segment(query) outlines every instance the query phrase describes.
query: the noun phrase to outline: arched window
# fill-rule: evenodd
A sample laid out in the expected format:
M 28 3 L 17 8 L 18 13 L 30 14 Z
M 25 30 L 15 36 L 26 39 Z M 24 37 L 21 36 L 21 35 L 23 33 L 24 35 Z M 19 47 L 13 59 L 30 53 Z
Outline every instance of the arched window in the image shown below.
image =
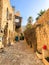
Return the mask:
M 6 13 L 7 17 L 6 15 L 8 21 L 9 17 L 9 12 L 7 7 L 7 15 Z

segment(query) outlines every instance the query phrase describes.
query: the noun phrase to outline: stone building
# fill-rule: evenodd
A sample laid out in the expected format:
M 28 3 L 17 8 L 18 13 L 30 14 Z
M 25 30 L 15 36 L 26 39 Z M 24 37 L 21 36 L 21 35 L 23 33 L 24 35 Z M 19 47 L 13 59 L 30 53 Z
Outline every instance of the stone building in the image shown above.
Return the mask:
M 13 36 L 14 26 L 13 22 L 14 24 L 14 9 L 10 4 L 10 0 L 0 0 L 0 33 L 3 33 L 3 37 L 2 42 L 4 45 L 5 46 L 9 43 L 13 43 Z
M 15 15 L 15 23 L 14 21 L 15 25 L 15 36 L 18 35 L 19 36 L 22 32 L 21 24 L 22 22 L 22 17 L 20 16 L 20 12 L 18 10 Z
M 36 31 L 37 43 L 37 49 L 40 51 L 42 51 L 42 47 L 45 45 L 46 45 L 48 50 L 49 50 L 49 9 L 36 21 L 35 26 L 36 24 Z

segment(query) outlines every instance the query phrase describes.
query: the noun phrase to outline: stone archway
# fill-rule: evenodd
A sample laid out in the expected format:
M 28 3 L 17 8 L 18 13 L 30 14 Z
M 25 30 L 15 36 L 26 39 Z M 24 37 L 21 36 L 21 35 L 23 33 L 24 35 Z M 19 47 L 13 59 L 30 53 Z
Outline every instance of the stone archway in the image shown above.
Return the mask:
M 6 46 L 7 45 L 7 41 L 8 29 L 8 23 L 6 23 L 4 30 L 3 42 L 3 45 Z

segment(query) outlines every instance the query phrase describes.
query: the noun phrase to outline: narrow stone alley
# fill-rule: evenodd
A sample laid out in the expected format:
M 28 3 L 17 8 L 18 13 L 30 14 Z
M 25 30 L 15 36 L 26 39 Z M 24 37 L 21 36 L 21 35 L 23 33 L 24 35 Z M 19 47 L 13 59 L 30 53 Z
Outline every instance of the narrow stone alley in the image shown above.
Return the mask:
M 44 65 L 41 60 L 40 61 L 34 52 L 33 54 L 33 49 L 32 49 L 29 47 L 28 46 L 26 43 L 27 42 L 21 41 L 20 42 L 16 42 L 13 46 L 10 46 L 5 48 L 3 53 L 0 53 L 0 65 Z

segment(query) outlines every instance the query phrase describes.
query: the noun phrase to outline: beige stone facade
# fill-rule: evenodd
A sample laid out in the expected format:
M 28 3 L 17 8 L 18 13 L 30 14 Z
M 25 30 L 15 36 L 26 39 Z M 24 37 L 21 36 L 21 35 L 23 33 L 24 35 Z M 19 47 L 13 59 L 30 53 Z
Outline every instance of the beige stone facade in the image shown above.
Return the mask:
M 0 0 L 0 27 L 1 29 L 1 25 L 2 15 L 2 10 L 3 6 L 2 8 L 3 3 L 2 5 L 2 0 Z
M 21 24 L 22 22 L 22 18 L 19 11 L 17 11 L 15 15 L 15 23 L 14 21 L 15 25 L 15 36 L 20 36 L 20 35 L 22 32 Z
M 45 23 L 45 24 L 46 25 L 42 24 L 36 28 L 36 32 L 37 42 L 37 49 L 40 50 L 41 50 L 44 45 L 47 45 L 48 50 L 49 48 L 49 42 L 48 44 L 49 40 L 49 29 L 48 24 Z
M 49 50 L 49 9 L 37 20 L 36 24 L 37 23 L 36 33 L 37 41 L 37 49 L 41 51 L 42 51 L 42 47 L 45 45 L 47 45 L 47 49 Z
M 13 40 L 13 36 L 14 26 L 13 22 L 14 24 L 14 10 L 10 4 L 10 0 L 0 0 L 0 4 L 1 2 L 0 7 L 0 25 L 1 29 L 0 30 L 2 30 L 4 35 L 3 38 L 3 43 L 6 47 L 7 42 L 8 43 L 10 37 L 10 41 L 12 44 Z

